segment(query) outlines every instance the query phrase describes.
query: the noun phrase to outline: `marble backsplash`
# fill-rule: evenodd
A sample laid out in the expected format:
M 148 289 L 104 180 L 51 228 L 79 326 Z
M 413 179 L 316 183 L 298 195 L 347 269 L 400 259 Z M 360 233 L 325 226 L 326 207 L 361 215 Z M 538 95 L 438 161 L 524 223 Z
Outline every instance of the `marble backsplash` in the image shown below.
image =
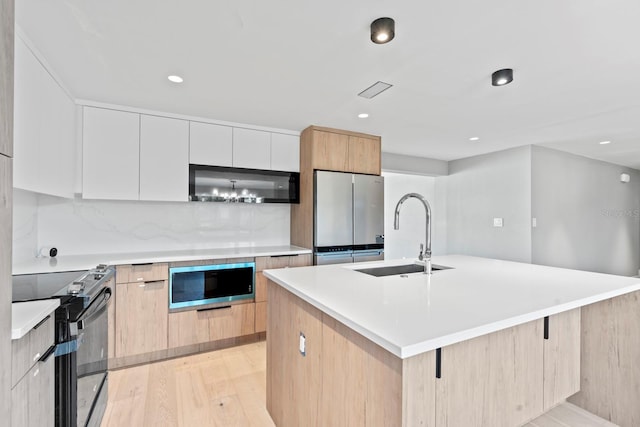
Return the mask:
M 286 204 L 247 205 L 237 204 L 148 202 L 130 201 L 103 201 L 60 198 L 38 194 L 35 226 L 32 200 L 26 196 L 17 202 L 13 213 L 21 212 L 26 218 L 22 221 L 14 221 L 14 246 L 20 250 L 20 257 L 36 254 L 41 247 L 54 246 L 58 248 L 59 256 L 87 254 L 213 248 L 250 246 L 289 245 L 290 206 Z M 34 231 L 37 239 L 33 238 Z

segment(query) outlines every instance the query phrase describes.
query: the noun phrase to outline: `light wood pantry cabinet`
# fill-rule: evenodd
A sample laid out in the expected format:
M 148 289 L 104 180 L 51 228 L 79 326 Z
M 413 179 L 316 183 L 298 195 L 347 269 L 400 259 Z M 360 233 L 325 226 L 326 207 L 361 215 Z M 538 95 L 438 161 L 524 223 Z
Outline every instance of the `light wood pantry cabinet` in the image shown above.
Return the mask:
M 142 115 L 140 125 L 140 180 L 139 199 L 151 201 L 188 201 L 189 183 L 188 163 L 189 159 L 189 121 L 146 115 Z
M 11 298 L 12 289 L 11 285 L 12 265 L 11 259 L 12 255 L 12 220 L 13 216 L 12 201 L 13 192 L 12 185 L 12 159 L 0 154 L 0 366 L 4 367 L 0 371 L 0 396 L 5 398 L 0 400 L 0 413 L 8 414 L 11 408 L 11 403 L 8 397 L 11 389 L 11 370 L 6 368 L 11 365 L 11 321 L 12 317 Z M 0 81 L 0 86 L 5 82 Z M 0 51 L 0 56 L 4 54 Z
M 53 349 L 54 339 L 54 323 L 52 314 L 41 321 L 25 336 L 12 342 L 11 348 L 12 358 L 12 380 L 11 401 L 12 405 L 11 420 L 11 425 L 15 427 L 32 426 L 53 426 L 55 418 L 55 388 L 55 373 Z
M 291 206 L 291 217 L 290 228 L 291 244 L 309 248 L 313 248 L 313 170 L 322 170 L 380 175 L 381 171 L 381 139 L 377 136 L 314 126 L 310 126 L 303 131 L 300 138 L 300 203 Z
M 266 331 L 267 321 L 267 279 L 261 271 L 271 269 L 307 266 L 312 264 L 311 254 L 298 254 L 296 255 L 275 256 L 261 257 L 256 257 L 255 300 L 255 332 L 262 332 Z
M 92 199 L 135 200 L 139 199 L 140 148 L 139 144 L 140 126 L 140 115 L 135 113 L 83 106 L 83 198 Z
M 14 137 L 16 142 L 14 153 L 14 187 L 35 192 L 70 198 L 74 196 L 77 145 L 76 132 L 76 104 L 46 70 L 21 38 L 17 37 L 15 43 L 15 88 Z
M 115 357 L 119 358 L 155 352 L 167 349 L 168 312 L 168 265 L 164 263 L 139 265 L 117 266 L 116 271 L 115 344 Z

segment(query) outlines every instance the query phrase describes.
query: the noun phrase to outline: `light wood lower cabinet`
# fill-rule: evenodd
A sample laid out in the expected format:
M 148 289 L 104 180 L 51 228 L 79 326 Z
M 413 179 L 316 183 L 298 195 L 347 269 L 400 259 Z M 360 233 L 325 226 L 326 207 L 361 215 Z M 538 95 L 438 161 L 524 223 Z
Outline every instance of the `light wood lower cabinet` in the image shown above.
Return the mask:
M 256 257 L 255 296 L 256 307 L 255 318 L 255 332 L 265 332 L 267 325 L 267 279 L 261 271 L 271 269 L 308 266 L 312 264 L 311 254 L 297 254 L 299 255 L 278 256 L 260 257 Z
M 12 341 L 11 346 L 12 360 L 11 364 L 12 378 L 11 401 L 12 408 L 11 417 L 11 425 L 15 427 L 29 427 L 54 426 L 55 417 L 55 374 L 53 349 L 54 339 L 54 328 L 53 313 L 37 325 L 26 335 L 20 339 Z
M 255 303 L 233 304 L 226 308 L 199 311 L 193 310 L 173 313 L 169 313 L 169 347 L 172 348 L 202 343 L 247 335 L 254 333 Z
M 123 357 L 153 352 L 167 349 L 168 299 L 168 283 L 165 279 L 147 282 L 116 284 L 116 304 L 115 357 Z

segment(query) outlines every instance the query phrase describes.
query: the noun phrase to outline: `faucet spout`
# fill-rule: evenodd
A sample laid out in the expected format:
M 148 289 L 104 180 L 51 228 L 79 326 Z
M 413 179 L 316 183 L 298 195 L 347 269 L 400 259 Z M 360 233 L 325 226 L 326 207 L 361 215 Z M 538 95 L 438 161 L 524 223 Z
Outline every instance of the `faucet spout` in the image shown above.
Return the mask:
M 400 214 L 400 210 L 403 203 L 410 198 L 415 198 L 421 201 L 426 210 L 425 237 L 425 243 L 426 247 L 425 254 L 425 274 L 432 274 L 431 259 L 431 209 L 429 204 L 425 197 L 417 193 L 407 193 L 398 202 L 395 209 L 394 220 L 394 229 L 398 230 L 400 226 L 399 222 Z

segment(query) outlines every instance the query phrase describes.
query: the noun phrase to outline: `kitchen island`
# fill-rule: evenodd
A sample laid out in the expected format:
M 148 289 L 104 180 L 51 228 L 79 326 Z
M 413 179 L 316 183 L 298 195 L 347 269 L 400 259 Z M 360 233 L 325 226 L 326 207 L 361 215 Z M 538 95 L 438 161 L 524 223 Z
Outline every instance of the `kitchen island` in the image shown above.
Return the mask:
M 640 279 L 622 277 L 464 256 L 434 257 L 434 263 L 453 268 L 434 272 L 431 277 L 418 273 L 399 276 L 375 277 L 356 271 L 360 268 L 411 262 L 406 260 L 265 271 L 269 284 L 267 336 L 267 407 L 277 425 L 406 425 L 446 426 L 521 425 L 583 389 L 573 400 L 584 408 L 621 425 L 638 425 L 638 409 L 606 407 L 605 398 L 595 391 L 592 379 L 605 375 L 596 368 L 608 355 L 598 348 L 624 341 L 623 358 L 638 345 L 638 335 L 626 337 L 613 336 L 617 330 L 632 334 L 639 329 L 637 301 Z M 632 354 L 623 377 L 634 377 L 626 387 L 633 391 L 640 375 Z M 596 319 L 604 317 L 620 328 L 605 328 L 609 333 L 596 336 Z M 630 393 L 618 383 L 617 393 Z

